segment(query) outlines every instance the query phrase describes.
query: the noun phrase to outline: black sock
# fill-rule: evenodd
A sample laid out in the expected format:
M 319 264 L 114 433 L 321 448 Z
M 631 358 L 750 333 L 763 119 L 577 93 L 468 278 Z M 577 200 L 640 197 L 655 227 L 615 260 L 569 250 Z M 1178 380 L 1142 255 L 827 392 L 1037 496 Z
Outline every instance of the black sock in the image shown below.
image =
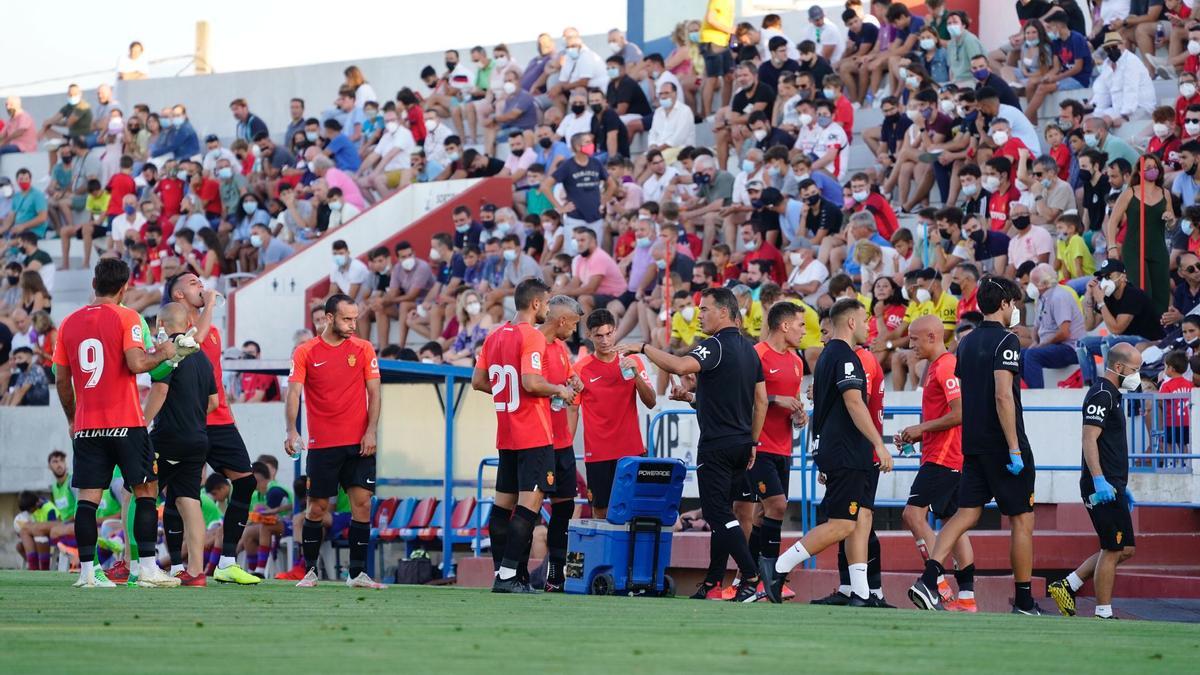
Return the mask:
M 757 561 L 751 556 L 746 535 L 740 525 L 733 521 L 733 526 L 720 528 L 716 530 L 723 540 L 722 544 L 734 560 L 741 574 L 742 580 L 755 580 L 758 575 Z
M 1029 610 L 1035 605 L 1031 593 L 1031 582 L 1015 582 L 1015 603 L 1018 608 L 1024 610 Z
M 349 574 L 351 579 L 355 578 L 361 573 L 365 571 L 368 545 L 370 534 L 370 524 L 366 522 L 354 521 L 352 520 L 349 527 L 348 537 L 349 545 Z
M 724 545 L 723 539 L 717 535 L 715 530 L 711 533 L 710 540 L 710 561 L 707 573 L 705 579 L 705 583 L 711 586 L 723 581 L 725 575 L 728 558 L 728 552 Z
M 324 532 L 324 527 L 322 521 L 315 521 L 305 518 L 302 529 L 302 550 L 306 568 L 313 569 L 317 568 Z
M 184 536 L 182 519 L 174 504 L 173 496 L 167 491 L 162 520 L 165 541 L 172 565 L 182 564 L 182 547 Z
M 513 516 L 509 523 L 508 538 L 500 567 L 506 567 L 520 571 L 521 561 L 526 552 L 532 537 L 532 531 L 537 518 L 537 513 L 519 504 L 514 511 Z
M 928 589 L 936 591 L 937 585 L 938 577 L 944 575 L 944 568 L 942 564 L 932 558 L 926 561 L 924 572 L 922 575 L 921 580 Z
M 76 508 L 75 523 L 75 535 L 80 562 L 90 562 L 94 560 L 95 550 L 98 534 L 96 515 L 98 503 L 84 500 L 78 500 Z
M 848 560 L 846 554 L 846 548 L 845 539 L 838 544 L 838 560 L 839 582 L 841 587 L 850 587 L 851 583 L 848 567 Z
M 975 569 L 975 565 L 972 564 L 960 570 L 955 571 L 954 575 L 957 583 L 959 592 L 966 591 L 974 592 Z
M 231 493 L 226 511 L 223 518 L 223 531 L 222 556 L 232 557 L 236 556 L 238 544 L 241 540 L 248 517 L 250 500 L 257 483 L 252 474 L 232 481 Z M 316 566 L 314 561 L 311 565 Z
M 868 542 L 867 580 L 869 589 L 882 589 L 881 557 L 881 549 L 879 540 L 872 528 Z
M 494 572 L 499 570 L 505 551 L 512 514 L 512 510 L 498 506 L 494 506 L 490 513 L 488 524 L 494 568 Z
M 533 538 L 532 531 L 536 526 L 539 519 L 535 518 L 534 524 L 527 542 L 524 547 L 516 569 L 516 577 L 522 584 L 529 584 L 530 579 L 529 564 Z
M 752 526 L 751 533 L 748 542 L 748 547 L 752 558 L 757 562 L 761 554 L 762 546 L 762 528 L 759 526 Z
M 779 557 L 782 525 L 782 520 L 764 517 L 761 529 L 761 557 L 768 558 L 773 560 Z
M 134 537 L 138 547 L 139 557 L 152 557 L 156 548 L 158 519 L 155 498 L 151 497 L 139 497 L 135 499 L 137 508 L 134 518 Z
M 548 581 L 557 584 L 562 584 L 564 577 L 564 568 L 568 544 L 568 530 L 570 518 L 573 514 L 575 505 L 573 501 L 566 501 L 551 504 L 551 518 L 548 525 L 547 540 L 549 563 L 547 569 Z

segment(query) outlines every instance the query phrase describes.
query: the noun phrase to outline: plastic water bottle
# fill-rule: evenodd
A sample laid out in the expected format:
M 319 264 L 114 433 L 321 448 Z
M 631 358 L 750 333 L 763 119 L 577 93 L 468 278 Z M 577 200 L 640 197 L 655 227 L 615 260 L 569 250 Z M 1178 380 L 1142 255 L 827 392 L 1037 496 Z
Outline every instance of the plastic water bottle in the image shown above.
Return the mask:
M 565 406 L 565 401 L 561 397 L 557 396 L 552 396 L 550 401 L 551 409 L 556 412 L 561 411 Z
M 155 340 L 156 344 L 161 344 L 167 341 L 169 338 L 164 326 L 160 325 L 157 332 Z
M 621 371 L 622 377 L 626 380 L 632 380 L 636 374 L 636 370 L 631 366 L 622 366 Z
M 914 456 L 918 453 L 913 443 L 905 443 L 900 447 L 899 451 L 900 457 L 909 457 Z

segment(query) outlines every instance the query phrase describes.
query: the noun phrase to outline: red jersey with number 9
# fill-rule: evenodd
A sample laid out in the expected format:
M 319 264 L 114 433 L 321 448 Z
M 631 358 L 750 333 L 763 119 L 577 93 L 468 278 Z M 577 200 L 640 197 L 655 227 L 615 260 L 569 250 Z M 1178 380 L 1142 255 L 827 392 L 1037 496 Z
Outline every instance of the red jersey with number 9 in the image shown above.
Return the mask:
M 927 368 L 922 398 L 922 419 L 926 421 L 937 419 L 950 413 L 950 401 L 962 398 L 959 379 L 955 375 L 957 359 L 953 353 L 945 352 L 931 363 Z M 922 463 L 931 462 L 958 471 L 963 468 L 962 441 L 962 428 L 961 424 L 945 430 L 923 433 L 921 441 Z
M 553 438 L 550 419 L 550 398 L 529 394 L 521 387 L 521 376 L 525 374 L 544 375 L 543 369 L 547 350 L 546 340 L 542 333 L 527 323 L 515 324 L 507 322 L 488 335 L 478 357 L 476 369 L 485 372 L 489 380 L 497 416 L 497 450 L 519 450 L 552 446 Z
M 76 405 L 73 430 L 77 432 L 83 430 L 146 426 L 140 402 L 135 374 L 127 366 L 125 351 L 134 348 L 145 350 L 139 313 L 109 302 L 85 306 L 68 316 L 59 327 L 53 362 L 59 367 L 58 376 L 63 377 L 69 372 L 75 393 Z
M 308 433 L 308 449 L 314 449 L 360 445 L 367 428 L 368 412 L 366 382 L 381 378 L 375 351 L 370 342 L 356 337 L 350 337 L 337 346 L 331 345 L 318 335 L 295 349 L 288 382 L 303 384 Z

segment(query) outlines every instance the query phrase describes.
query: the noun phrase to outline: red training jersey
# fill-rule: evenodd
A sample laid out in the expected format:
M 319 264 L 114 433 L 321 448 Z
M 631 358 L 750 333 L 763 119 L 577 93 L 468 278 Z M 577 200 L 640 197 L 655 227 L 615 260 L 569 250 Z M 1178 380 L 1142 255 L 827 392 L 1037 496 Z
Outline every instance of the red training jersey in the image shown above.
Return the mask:
M 135 374 L 129 369 L 125 356 L 126 349 L 144 349 L 141 318 L 136 311 L 110 303 L 101 303 L 86 306 L 72 313 L 59 326 L 53 361 L 59 367 L 59 378 L 69 372 L 75 393 L 76 404 L 73 431 L 146 426 L 139 397 Z
M 1190 418 L 1188 408 L 1188 401 L 1169 399 L 1161 402 L 1162 408 L 1164 425 L 1168 427 L 1185 427 L 1189 425 Z M 1183 377 L 1173 377 L 1162 383 L 1159 388 L 1159 393 L 1164 394 L 1190 392 L 1193 387 L 1190 381 Z
M 867 407 L 878 433 L 882 434 L 883 422 L 884 392 L 884 373 L 878 361 L 870 350 L 861 346 L 856 346 L 855 353 L 861 362 L 865 376 L 865 383 L 867 395 Z M 873 451 L 873 461 L 877 463 L 880 461 L 877 453 Z
M 558 338 L 546 345 L 546 358 L 544 368 L 544 377 L 549 383 L 557 385 L 566 385 L 567 381 L 574 372 L 570 359 L 570 353 L 565 343 Z M 556 411 L 551 408 L 550 413 L 552 436 L 552 444 L 554 448 L 570 448 L 573 443 L 573 436 L 569 429 L 567 408 L 564 404 L 562 409 Z
M 952 352 L 945 352 L 929 365 L 926 372 L 922 398 L 922 419 L 927 421 L 942 417 L 950 412 L 950 402 L 961 398 L 960 382 L 955 375 L 957 358 Z M 958 471 L 962 470 L 963 462 L 961 429 L 961 424 L 946 430 L 923 433 L 921 441 L 921 458 L 922 464 L 930 462 Z
M 633 379 L 626 380 L 621 372 L 620 357 L 605 362 L 592 353 L 578 360 L 575 369 L 585 386 L 579 397 L 583 426 L 585 462 L 611 461 L 628 456 L 639 456 L 646 453 L 638 417 L 636 385 Z M 639 369 L 636 375 L 649 385 L 650 381 L 643 362 L 639 356 L 630 356 Z
M 216 326 L 211 326 L 207 336 L 200 344 L 201 351 L 207 356 L 212 365 L 213 375 L 216 381 L 218 397 L 218 407 L 207 416 L 206 422 L 208 426 L 231 425 L 235 422 L 228 404 L 226 393 L 223 381 L 223 371 L 221 363 L 223 347 L 223 342 Z
M 375 351 L 370 342 L 353 336 L 335 346 L 330 344 L 320 335 L 296 347 L 288 382 L 304 386 L 305 411 L 308 419 L 308 449 L 315 449 L 359 445 L 367 429 L 368 417 L 366 383 L 381 378 Z
M 507 322 L 487 336 L 477 361 L 476 369 L 486 373 L 490 382 L 497 418 L 497 433 L 496 448 L 502 450 L 519 450 L 553 446 L 549 397 L 535 396 L 523 390 L 520 377 L 525 374 L 544 375 L 543 368 L 547 347 L 544 335 L 528 323 L 515 324 Z
M 110 194 L 110 198 L 106 215 L 112 216 L 122 214 L 123 212 L 123 201 L 126 195 L 136 195 L 137 189 L 135 182 L 132 176 L 124 173 L 117 173 L 111 177 L 106 188 Z
M 990 230 L 1003 232 L 1007 226 L 1010 203 L 1019 201 L 1020 193 L 1015 187 L 1011 187 L 1005 192 L 988 195 L 986 209 Z
M 183 182 L 175 178 L 165 178 L 158 181 L 154 189 L 162 203 L 162 212 L 161 217 L 164 221 L 173 218 L 179 214 L 183 193 Z M 164 237 L 168 236 L 164 227 Z
M 803 377 L 803 363 L 793 351 L 778 352 L 765 342 L 758 342 L 754 348 L 761 361 L 768 396 L 798 397 Z M 793 426 L 790 411 L 780 406 L 769 405 L 760 437 L 759 451 L 771 454 L 791 456 L 793 448 Z

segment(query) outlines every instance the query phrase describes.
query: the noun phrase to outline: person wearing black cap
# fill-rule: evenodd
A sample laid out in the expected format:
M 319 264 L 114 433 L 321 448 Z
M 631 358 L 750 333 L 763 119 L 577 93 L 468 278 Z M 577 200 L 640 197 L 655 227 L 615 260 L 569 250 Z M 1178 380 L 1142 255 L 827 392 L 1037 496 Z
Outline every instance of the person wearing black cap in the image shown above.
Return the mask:
M 1080 360 L 1084 382 L 1089 385 L 1097 378 L 1093 357 L 1101 355 L 1102 344 L 1110 347 L 1119 343 L 1135 344 L 1163 339 L 1164 331 L 1160 321 L 1161 314 L 1157 313 L 1149 296 L 1140 288 L 1130 283 L 1125 266 L 1120 260 L 1108 259 L 1095 273 L 1095 279 L 1088 282 L 1085 295 L 1082 299 L 1085 328 L 1090 332 L 1103 323 L 1110 335 L 1102 336 L 1087 335 L 1079 342 L 1079 346 L 1089 357 Z
M 753 343 L 742 335 L 738 328 L 739 306 L 733 292 L 723 288 L 710 288 L 701 292 L 700 314 L 702 331 L 710 336 L 685 355 L 678 356 L 648 344 L 619 346 L 621 355 L 642 354 L 662 370 L 675 375 L 696 377 L 696 389 L 690 396 L 700 427 L 696 473 L 702 510 L 705 520 L 713 526 L 710 553 L 713 560 L 723 560 L 732 555 L 740 571 L 742 580 L 733 602 L 752 602 L 757 599 L 759 572 L 744 532 L 732 509 L 732 492 L 745 484 L 745 472 L 755 464 L 756 451 L 768 408 L 768 398 L 762 365 Z M 702 599 L 720 582 L 721 578 L 707 578 L 694 597 Z M 722 577 L 725 569 L 723 563 L 719 569 Z

